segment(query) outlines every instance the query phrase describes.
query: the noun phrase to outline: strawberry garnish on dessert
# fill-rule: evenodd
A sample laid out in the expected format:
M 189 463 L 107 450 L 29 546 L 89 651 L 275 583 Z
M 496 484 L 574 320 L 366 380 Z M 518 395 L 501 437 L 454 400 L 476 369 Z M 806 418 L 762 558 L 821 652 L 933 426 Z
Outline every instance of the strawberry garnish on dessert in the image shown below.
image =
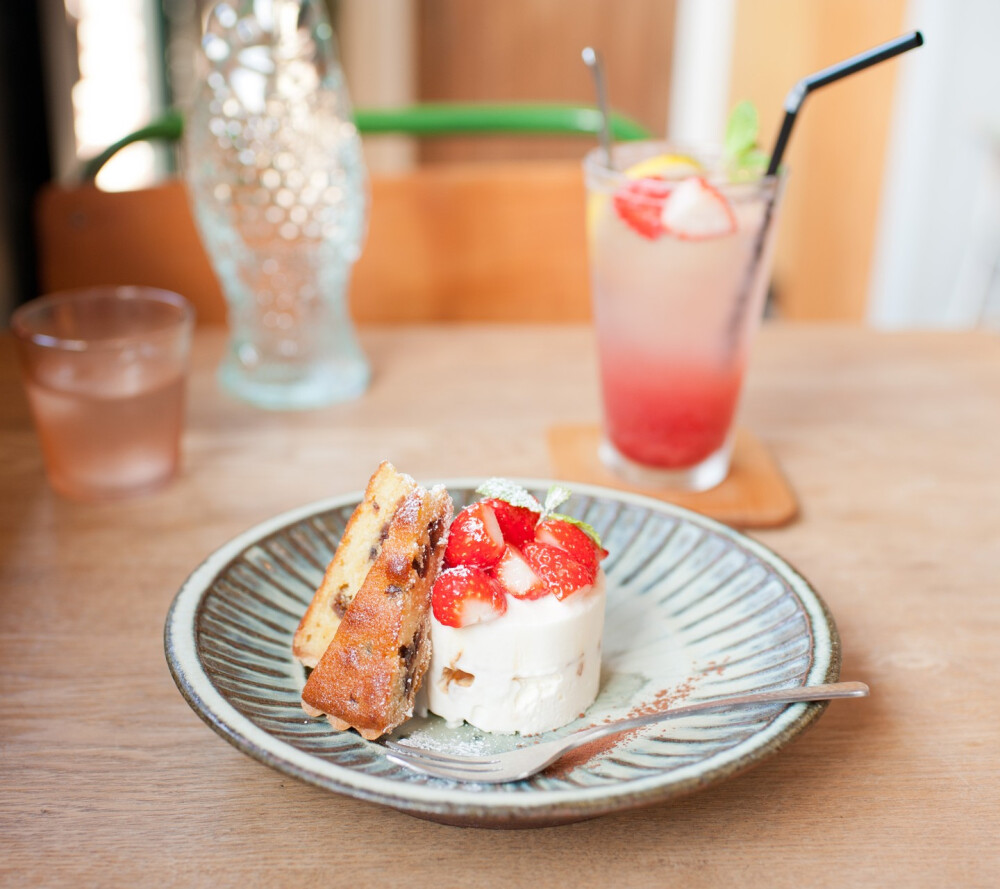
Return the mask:
M 535 531 L 535 539 L 539 542 L 557 547 L 565 552 L 573 559 L 589 569 L 594 576 L 597 572 L 600 560 L 608 555 L 608 552 L 597 544 L 596 540 L 580 527 L 565 520 L 556 518 L 547 518 L 539 523 Z
M 557 599 L 562 600 L 571 595 L 585 589 L 589 589 L 596 578 L 597 569 L 596 565 L 592 568 L 577 562 L 566 552 L 558 547 L 546 543 L 532 542 L 524 546 L 524 557 L 530 567 L 542 580 L 548 589 Z
M 480 568 L 468 566 L 455 566 L 440 573 L 435 582 L 432 593 L 432 608 L 434 616 L 442 625 L 453 627 L 463 627 L 496 619 L 505 613 L 507 609 L 505 593 L 496 580 Z
M 559 486 L 550 487 L 543 505 L 527 491 L 503 479 L 490 479 L 476 491 L 490 496 L 478 502 L 492 511 L 502 529 L 507 548 L 490 572 L 508 593 L 519 599 L 536 599 L 551 592 L 560 599 L 591 585 L 596 577 L 600 561 L 609 554 L 601 545 L 596 531 L 584 521 L 555 512 L 570 496 L 570 491 Z
M 535 538 L 535 528 L 540 518 L 540 512 L 525 506 L 518 506 L 498 498 L 487 498 L 481 502 L 493 510 L 505 541 L 517 547 Z
M 661 223 L 665 232 L 682 240 L 694 241 L 720 237 L 736 232 L 737 224 L 732 208 L 722 193 L 700 176 L 684 179 L 674 187 L 662 208 Z
M 530 565 L 521 550 L 509 543 L 503 556 L 492 572 L 494 577 L 507 593 L 518 599 L 534 600 L 548 594 L 549 590 L 546 584 Z
M 428 687 L 428 710 L 455 724 L 464 720 L 484 730 L 533 734 L 557 728 L 574 720 L 592 704 L 599 688 L 601 640 L 605 601 L 605 578 L 599 562 L 606 555 L 594 530 L 577 518 L 555 512 L 571 495 L 566 489 L 554 485 L 541 503 L 528 490 L 501 479 L 490 479 L 476 490 L 484 499 L 464 508 L 452 524 L 446 556 L 452 566 L 438 575 L 432 591 L 431 663 Z
M 486 569 L 496 564 L 504 553 L 505 544 L 504 536 L 493 509 L 484 501 L 478 501 L 460 511 L 451 525 L 445 556 L 446 568 L 461 565 L 473 566 Z
M 461 565 L 486 570 L 505 592 L 517 599 L 534 600 L 551 593 L 559 600 L 593 584 L 601 561 L 607 554 L 599 542 L 596 531 L 583 521 L 555 512 L 570 496 L 570 491 L 558 486 L 551 488 L 542 504 L 526 490 L 503 479 L 490 479 L 476 491 L 487 496 L 462 510 L 452 524 L 445 559 L 448 568 Z

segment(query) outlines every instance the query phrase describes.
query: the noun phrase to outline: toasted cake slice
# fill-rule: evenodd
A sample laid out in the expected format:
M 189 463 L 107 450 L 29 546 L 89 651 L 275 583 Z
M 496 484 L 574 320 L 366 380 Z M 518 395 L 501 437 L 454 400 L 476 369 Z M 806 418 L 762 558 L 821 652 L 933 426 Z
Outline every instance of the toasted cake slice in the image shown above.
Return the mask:
M 398 472 L 391 463 L 383 461 L 370 479 L 363 498 L 349 520 L 335 554 L 326 571 L 322 582 L 300 623 L 293 640 L 293 655 L 307 667 L 315 667 L 333 639 L 343 615 L 367 576 L 370 568 L 380 554 L 390 520 L 407 495 L 416 490 L 417 484 L 410 476 Z
M 335 730 L 354 728 L 366 739 L 374 739 L 396 727 L 413 713 L 413 702 L 430 661 L 430 622 L 431 590 L 441 565 L 454 507 L 446 490 L 440 486 L 428 491 L 418 486 L 403 499 L 386 526 L 381 547 L 342 618 L 333 639 L 307 681 L 302 695 L 303 707 L 311 715 L 326 714 Z

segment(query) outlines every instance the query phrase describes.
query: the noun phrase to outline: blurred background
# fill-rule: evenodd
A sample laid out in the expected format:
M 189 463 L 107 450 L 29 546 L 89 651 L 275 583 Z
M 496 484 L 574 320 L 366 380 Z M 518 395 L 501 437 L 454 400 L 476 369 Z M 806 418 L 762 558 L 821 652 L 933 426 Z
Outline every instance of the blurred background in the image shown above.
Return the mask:
M 785 93 L 799 77 L 916 27 L 925 33 L 925 47 L 810 97 L 786 156 L 791 173 L 775 262 L 773 306 L 778 317 L 903 327 L 1000 326 L 1000 59 L 994 40 L 1000 29 L 1000 2 L 987 0 L 598 0 L 328 0 L 355 107 L 394 107 L 422 101 L 556 101 L 592 103 L 592 88 L 579 51 L 590 43 L 605 54 L 612 106 L 656 132 L 687 142 L 719 141 L 730 106 L 747 98 L 759 107 L 765 149 L 777 131 Z M 47 182 L 73 182 L 82 161 L 171 106 L 185 107 L 192 92 L 193 58 L 208 0 L 3 0 L 0 4 L 0 323 L 14 306 L 39 293 L 31 212 L 38 190 Z M 578 139 L 516 138 L 410 140 L 398 137 L 366 138 L 366 159 L 373 175 L 400 175 L 418 165 L 529 159 L 579 159 L 591 144 Z M 137 190 L 175 174 L 176 160 L 170 148 L 143 143 L 125 149 L 102 170 L 96 183 L 105 190 Z

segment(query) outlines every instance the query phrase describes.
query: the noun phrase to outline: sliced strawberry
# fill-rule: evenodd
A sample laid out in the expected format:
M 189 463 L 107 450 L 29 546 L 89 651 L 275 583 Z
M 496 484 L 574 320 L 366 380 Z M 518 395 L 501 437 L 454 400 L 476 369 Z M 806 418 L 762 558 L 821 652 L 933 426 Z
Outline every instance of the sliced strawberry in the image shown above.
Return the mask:
M 438 575 L 432 590 L 432 608 L 434 616 L 440 624 L 458 628 L 496 619 L 507 611 L 505 592 L 497 581 L 479 567 L 459 566 L 447 569 Z
M 507 593 L 519 599 L 527 599 L 531 600 L 540 598 L 550 592 L 541 578 L 535 573 L 520 550 L 509 543 L 499 563 L 492 570 L 492 575 Z
M 580 528 L 568 522 L 553 518 L 547 518 L 536 527 L 536 540 L 560 548 L 592 573 L 592 578 L 596 576 L 600 560 L 607 555 L 607 551 L 600 548 L 590 536 Z
M 539 542 L 530 542 L 523 547 L 523 555 L 529 566 L 542 580 L 553 595 L 560 600 L 582 589 L 589 588 L 595 579 L 595 573 L 572 558 L 567 552 L 553 545 Z
M 481 500 L 468 506 L 459 512 L 451 525 L 445 555 L 445 567 L 465 565 L 488 569 L 497 563 L 503 554 L 505 544 L 500 526 L 492 509 Z
M 535 527 L 538 522 L 540 514 L 526 507 L 514 505 L 500 499 L 491 498 L 481 501 L 492 509 L 500 526 L 504 539 L 508 543 L 519 546 L 533 539 L 535 535 Z
M 736 232 L 737 224 L 733 210 L 724 196 L 701 177 L 686 178 L 675 186 L 662 207 L 661 224 L 666 233 L 683 240 L 701 240 L 723 236 Z
M 654 240 L 660 237 L 664 232 L 664 226 L 661 218 L 666 200 L 675 187 L 675 183 L 668 182 L 660 178 L 650 177 L 632 180 L 617 190 L 613 198 L 614 207 L 619 217 L 636 232 L 647 239 Z

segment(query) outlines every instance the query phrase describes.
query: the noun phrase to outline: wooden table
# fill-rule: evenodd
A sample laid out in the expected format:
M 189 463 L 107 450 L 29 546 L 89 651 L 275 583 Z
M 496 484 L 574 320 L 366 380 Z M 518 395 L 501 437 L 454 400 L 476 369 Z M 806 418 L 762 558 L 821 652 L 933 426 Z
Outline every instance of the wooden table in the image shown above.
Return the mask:
M 870 682 L 874 695 L 867 701 L 838 704 L 792 746 L 736 780 L 670 804 L 536 832 L 496 832 L 447 828 L 301 784 L 242 755 L 211 732 L 184 702 L 167 673 L 162 647 L 163 618 L 179 584 L 207 553 L 240 531 L 273 514 L 317 498 L 360 488 L 383 455 L 418 477 L 548 474 L 547 426 L 599 417 L 591 336 L 586 328 L 491 327 L 370 328 L 363 337 L 377 373 L 369 395 L 355 403 L 306 414 L 265 414 L 219 394 L 211 377 L 224 341 L 219 330 L 198 333 L 182 477 L 146 499 L 96 507 L 62 501 L 47 489 L 8 339 L 0 340 L 0 880 L 2 886 L 604 886 L 994 886 L 1000 883 L 1000 364 L 1000 339 L 983 334 L 879 334 L 848 328 L 770 327 L 760 337 L 745 401 L 744 421 L 772 446 L 801 498 L 802 516 L 793 526 L 756 534 L 805 573 L 829 602 L 843 638 L 843 676 Z

